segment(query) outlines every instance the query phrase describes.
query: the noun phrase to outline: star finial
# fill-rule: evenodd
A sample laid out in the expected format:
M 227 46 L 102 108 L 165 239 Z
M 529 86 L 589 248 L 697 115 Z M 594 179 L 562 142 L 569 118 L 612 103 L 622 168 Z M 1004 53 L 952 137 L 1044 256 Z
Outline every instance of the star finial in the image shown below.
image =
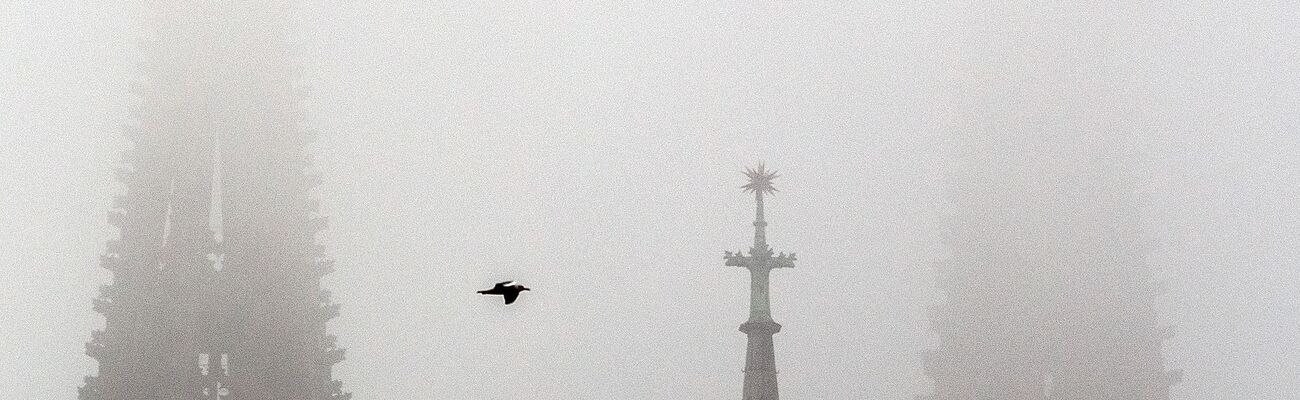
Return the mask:
M 752 168 L 746 167 L 745 175 L 749 178 L 749 182 L 741 187 L 746 192 L 774 193 L 778 190 L 772 186 L 772 180 L 780 176 L 774 171 L 767 171 L 764 164 L 760 163 L 756 168 Z

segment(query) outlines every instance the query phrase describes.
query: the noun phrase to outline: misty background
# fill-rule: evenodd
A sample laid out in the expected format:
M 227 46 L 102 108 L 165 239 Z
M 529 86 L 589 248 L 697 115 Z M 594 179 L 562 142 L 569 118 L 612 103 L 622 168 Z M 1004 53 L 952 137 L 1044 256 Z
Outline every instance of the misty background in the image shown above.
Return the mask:
M 1184 370 L 1183 381 L 1171 389 L 1175 399 L 1300 399 L 1300 177 L 1300 7 L 1286 2 L 1151 2 L 1147 4 L 1044 5 L 1033 2 L 832 3 L 641 2 L 387 2 L 381 5 L 303 0 L 297 23 L 310 91 L 308 125 L 321 133 L 312 150 L 324 181 L 317 191 L 331 224 L 322 236 L 338 267 L 323 283 L 343 309 L 329 327 L 349 353 L 333 371 L 358 398 L 724 399 L 738 396 L 746 337 L 735 329 L 747 314 L 748 273 L 722 264 L 721 253 L 750 245 L 753 200 L 739 191 L 742 167 L 762 161 L 782 174 L 767 210 L 772 249 L 800 254 L 798 268 L 773 273 L 772 290 L 780 387 L 789 399 L 906 399 L 931 391 L 919 355 L 936 345 L 926 311 L 941 300 L 930 266 L 944 254 L 945 170 L 960 167 L 947 155 L 963 141 L 972 104 L 992 99 L 981 115 L 1015 135 L 1083 135 L 1136 155 L 1129 165 L 1149 199 L 1141 225 L 1156 240 L 1148 265 L 1170 288 L 1159 300 L 1161 317 L 1177 328 L 1165 345 L 1166 367 Z M 137 100 L 127 89 L 136 72 L 139 18 L 130 4 L 11 1 L 0 7 L 0 282 L 0 391 L 7 398 L 70 398 L 95 365 L 83 345 L 104 320 L 89 308 L 98 288 L 110 278 L 95 262 L 115 231 L 105 219 L 112 197 L 123 189 L 111 177 L 128 142 L 119 134 Z M 536 289 L 508 308 L 472 292 L 512 278 Z M 1065 116 L 1052 127 L 1025 123 L 1027 114 L 1091 115 L 1101 109 L 1109 118 L 1104 130 Z M 1064 149 L 1063 160 L 1091 160 L 1097 155 Z M 1004 148 L 1032 149 L 1012 140 Z

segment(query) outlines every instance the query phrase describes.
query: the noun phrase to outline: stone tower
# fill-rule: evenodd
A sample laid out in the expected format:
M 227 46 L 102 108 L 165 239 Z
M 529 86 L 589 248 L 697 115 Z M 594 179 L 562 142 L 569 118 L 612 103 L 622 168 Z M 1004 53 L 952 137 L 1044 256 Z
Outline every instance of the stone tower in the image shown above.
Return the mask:
M 1130 2 L 1074 2 L 1054 9 L 1025 12 L 1021 5 L 983 0 L 953 16 L 951 47 L 943 52 L 944 63 L 963 67 L 944 87 L 945 125 L 943 174 L 947 179 L 944 221 L 947 255 L 935 263 L 935 278 L 944 298 L 928 315 L 939 344 L 925 355 L 925 373 L 935 381 L 930 400 L 1073 400 L 1096 399 L 1168 400 L 1170 388 L 1180 380 L 1180 372 L 1166 368 L 1162 346 L 1172 335 L 1158 315 L 1158 299 L 1164 290 L 1147 258 L 1157 242 L 1146 229 L 1147 202 L 1143 197 L 1150 150 L 1161 147 L 1146 95 L 1138 77 L 1145 73 L 1132 56 L 1147 51 L 1140 15 L 1150 14 L 1152 5 Z
M 126 191 L 115 199 L 109 219 L 120 231 L 120 238 L 109 241 L 100 265 L 112 272 L 112 283 L 102 287 L 93 309 L 105 317 L 105 328 L 93 332 L 86 353 L 98 361 L 98 374 L 87 378 L 78 393 L 81 400 L 198 399 L 226 400 L 253 399 L 345 400 L 350 397 L 331 376 L 332 366 L 344 358 L 325 325 L 339 311 L 319 282 L 333 268 L 314 237 L 326 224 L 310 191 L 317 183 L 305 147 L 311 136 L 302 128 L 304 88 L 297 83 L 301 68 L 294 58 L 290 30 L 291 8 L 276 2 L 246 1 L 143 2 L 142 78 L 131 86 L 140 99 L 133 125 L 124 129 L 132 147 L 123 153 L 123 167 L 117 174 Z

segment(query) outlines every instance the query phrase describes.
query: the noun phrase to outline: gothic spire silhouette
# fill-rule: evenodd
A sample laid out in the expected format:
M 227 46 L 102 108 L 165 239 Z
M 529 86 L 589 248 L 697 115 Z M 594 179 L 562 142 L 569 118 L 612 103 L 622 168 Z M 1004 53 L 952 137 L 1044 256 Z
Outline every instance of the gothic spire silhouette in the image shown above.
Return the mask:
M 98 374 L 87 378 L 78 395 L 81 400 L 178 399 L 289 399 L 344 400 L 350 397 L 331 376 L 332 366 L 344 357 L 324 325 L 339 312 L 319 283 L 332 267 L 314 237 L 326 225 L 309 190 L 319 181 L 311 172 L 305 146 L 311 136 L 301 127 L 303 87 L 297 84 L 299 69 L 285 22 L 292 8 L 280 4 L 227 2 L 180 3 L 152 2 L 147 4 L 141 80 L 131 86 L 140 99 L 135 123 L 125 129 L 132 146 L 124 154 L 118 177 L 127 190 L 114 201 L 109 220 L 120 229 L 120 238 L 109 241 L 100 265 L 112 272 L 112 283 L 103 287 L 93 306 L 106 319 L 105 329 L 94 331 L 86 353 L 98 361 Z
M 754 241 L 747 257 L 743 252 L 724 252 L 725 265 L 744 267 L 750 271 L 751 279 L 750 310 L 748 321 L 740 325 L 740 331 L 747 335 L 747 346 L 744 385 L 742 393 L 742 400 L 779 400 L 775 361 L 773 335 L 781 330 L 781 325 L 772 320 L 770 308 L 769 283 L 770 270 L 777 268 L 792 268 L 796 259 L 794 254 L 787 255 L 783 253 L 775 257 L 766 240 L 766 223 L 764 215 L 764 195 L 776 193 L 776 189 L 772 185 L 772 180 L 779 176 L 775 171 L 767 171 L 762 163 L 755 168 L 747 168 L 745 174 L 749 180 L 742 188 L 746 193 L 751 192 L 755 194 L 756 209 Z

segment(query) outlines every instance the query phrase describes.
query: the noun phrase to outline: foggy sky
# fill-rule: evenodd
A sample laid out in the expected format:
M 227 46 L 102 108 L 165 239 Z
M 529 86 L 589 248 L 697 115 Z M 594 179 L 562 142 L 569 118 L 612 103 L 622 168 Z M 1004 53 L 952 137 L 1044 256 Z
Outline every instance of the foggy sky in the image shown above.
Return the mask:
M 1129 110 L 1117 124 L 1130 132 L 1150 203 L 1144 225 L 1157 240 L 1149 265 L 1171 287 L 1160 308 L 1178 335 L 1166 343 L 1167 366 L 1185 370 L 1184 381 L 1172 389 L 1174 399 L 1300 399 L 1300 184 L 1300 48 L 1300 7 L 1283 2 L 1257 4 L 1156 2 L 1139 7 L 983 3 L 871 4 L 519 2 L 429 4 L 413 1 L 374 5 L 305 1 L 300 23 L 310 95 L 308 125 L 322 133 L 313 148 L 324 182 L 317 191 L 332 224 L 322 237 L 338 268 L 323 282 L 343 308 L 330 327 L 349 357 L 334 370 L 356 398 L 728 399 L 739 396 L 746 337 L 735 329 L 747 317 L 748 273 L 722 264 L 721 252 L 749 246 L 753 201 L 739 191 L 742 167 L 762 160 L 782 174 L 767 210 L 773 250 L 800 253 L 798 268 L 773 272 L 773 315 L 784 328 L 775 338 L 781 390 L 788 399 L 905 399 L 929 391 L 919 353 L 934 345 L 925 310 L 938 301 L 929 264 L 943 251 L 940 239 L 946 145 L 959 137 L 969 92 L 1015 92 L 1023 108 L 1043 101 L 1088 116 L 1093 88 L 1123 88 L 1116 100 Z M 104 321 L 89 308 L 98 286 L 110 281 L 96 261 L 115 231 L 105 220 L 112 196 L 124 189 L 111 178 L 126 143 L 119 133 L 137 99 L 126 89 L 135 72 L 138 19 L 129 5 L 16 1 L 0 8 L 0 244 L 0 391 L 7 398 L 70 398 L 95 365 L 83 345 Z M 535 289 L 509 308 L 472 291 L 512 278 Z M 1016 121 L 1032 109 L 991 107 L 988 120 Z M 1017 133 L 1044 131 L 1042 126 L 1007 123 Z

